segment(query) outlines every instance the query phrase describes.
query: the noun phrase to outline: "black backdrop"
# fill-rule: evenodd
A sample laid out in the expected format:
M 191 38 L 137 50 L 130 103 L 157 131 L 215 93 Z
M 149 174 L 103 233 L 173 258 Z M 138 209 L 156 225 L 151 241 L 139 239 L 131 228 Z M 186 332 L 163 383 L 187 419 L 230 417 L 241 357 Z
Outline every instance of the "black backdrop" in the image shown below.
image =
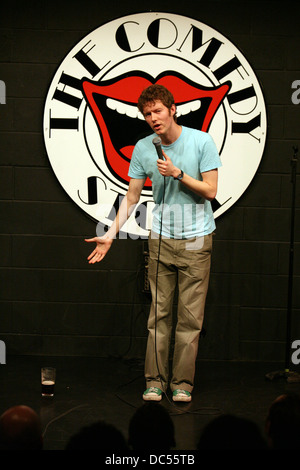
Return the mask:
M 2 2 L 0 20 L 0 79 L 6 83 L 6 104 L 0 106 L 0 145 L 1 167 L 0 197 L 1 217 L 0 237 L 1 309 L 0 339 L 5 341 L 8 354 L 102 356 L 119 355 L 144 356 L 149 298 L 143 291 L 143 240 L 117 240 L 101 265 L 89 266 L 86 260 L 91 247 L 82 240 L 95 234 L 95 223 L 73 203 L 58 182 L 52 170 L 44 147 L 42 131 L 43 109 L 48 87 L 56 69 L 70 49 L 84 36 L 101 24 L 118 17 L 149 10 L 149 5 L 140 1 L 29 1 L 23 2 Z M 211 280 L 208 294 L 205 324 L 206 336 L 200 341 L 199 358 L 213 360 L 284 360 L 287 297 L 291 191 L 290 162 L 293 153 L 292 146 L 300 143 L 300 107 L 291 102 L 292 82 L 300 78 L 299 19 L 300 9 L 296 2 L 163 1 L 151 3 L 151 10 L 171 12 L 193 17 L 215 28 L 241 49 L 250 63 L 262 85 L 268 112 L 268 138 L 260 167 L 252 183 L 238 202 L 217 221 Z M 295 254 L 292 340 L 300 339 L 299 183 L 296 204 Z

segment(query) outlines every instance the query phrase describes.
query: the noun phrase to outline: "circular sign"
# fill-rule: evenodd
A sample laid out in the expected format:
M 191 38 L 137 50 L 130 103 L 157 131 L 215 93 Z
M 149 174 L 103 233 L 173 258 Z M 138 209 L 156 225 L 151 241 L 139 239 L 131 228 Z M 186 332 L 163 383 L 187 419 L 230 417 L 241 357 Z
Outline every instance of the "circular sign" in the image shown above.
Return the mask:
M 150 84 L 157 83 L 163 84 L 173 93 L 177 109 L 178 123 L 210 133 L 216 144 L 222 161 L 222 166 L 219 170 L 218 194 L 212 204 L 215 218 L 227 211 L 243 194 L 252 180 L 260 163 L 265 146 L 267 123 L 265 105 L 262 90 L 253 70 L 239 49 L 215 29 L 194 19 L 175 14 L 155 12 L 148 12 L 126 16 L 104 24 L 84 37 L 67 55 L 58 68 L 50 85 L 45 103 L 43 127 L 46 150 L 53 170 L 61 185 L 74 202 L 91 217 L 105 227 L 109 227 L 113 221 L 122 199 L 127 192 L 129 180 L 128 173 L 131 155 L 136 142 L 151 131 L 137 108 L 137 100 L 142 90 Z M 151 224 L 151 216 L 153 205 L 151 181 L 147 179 L 142 192 L 139 205 L 123 227 L 122 233 L 131 237 L 147 237 Z

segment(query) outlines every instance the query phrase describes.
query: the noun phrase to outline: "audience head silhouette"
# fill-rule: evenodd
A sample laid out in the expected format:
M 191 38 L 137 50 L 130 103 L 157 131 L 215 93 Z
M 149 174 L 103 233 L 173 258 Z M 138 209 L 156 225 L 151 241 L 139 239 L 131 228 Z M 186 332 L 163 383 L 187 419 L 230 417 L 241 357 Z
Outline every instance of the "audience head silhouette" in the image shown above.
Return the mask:
M 300 396 L 295 394 L 286 394 L 278 396 L 270 406 L 266 420 L 266 433 L 268 437 L 270 447 L 274 449 L 300 449 Z
M 213 419 L 205 428 L 199 440 L 197 448 L 198 450 L 209 449 L 221 450 L 266 449 L 267 445 L 261 434 L 257 425 L 253 421 L 228 414 Z
M 3 413 L 0 418 L 0 450 L 41 450 L 43 447 L 43 440 L 40 421 L 39 417 L 33 409 L 24 405 L 19 405 L 10 408 Z
M 121 451 L 127 449 L 126 441 L 122 433 L 113 425 L 100 420 L 87 426 L 83 427 L 75 434 L 71 437 L 64 450 L 108 450 Z
M 269 408 L 266 418 L 265 428 L 268 444 L 262 436 L 257 424 L 248 419 L 229 414 L 222 415 L 214 419 L 205 426 L 197 445 L 197 450 L 225 450 L 278 449 L 291 449 L 295 450 L 300 448 L 300 396 L 296 394 L 285 394 L 276 398 Z M 174 425 L 169 413 L 161 404 L 154 402 L 147 402 L 137 409 L 130 419 L 128 433 L 128 445 L 121 431 L 113 425 L 101 420 L 81 428 L 78 432 L 71 436 L 64 450 L 98 450 L 125 451 L 130 447 L 134 450 L 165 451 L 176 447 Z M 33 409 L 24 405 L 18 405 L 7 409 L 0 417 L 0 450 L 43 450 L 43 436 L 39 417 Z
M 174 424 L 167 410 L 160 404 L 153 402 L 147 402 L 137 409 L 130 421 L 129 426 L 129 438 L 128 443 L 133 450 L 166 450 L 170 449 L 176 445 L 175 438 Z

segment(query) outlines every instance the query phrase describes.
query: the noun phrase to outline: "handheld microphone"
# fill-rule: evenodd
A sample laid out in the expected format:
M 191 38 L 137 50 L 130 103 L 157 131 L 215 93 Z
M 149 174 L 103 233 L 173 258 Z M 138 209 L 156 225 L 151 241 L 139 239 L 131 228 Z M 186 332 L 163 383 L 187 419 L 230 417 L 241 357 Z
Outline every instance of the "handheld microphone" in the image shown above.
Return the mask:
M 155 136 L 152 141 L 153 143 L 156 148 L 156 150 L 158 157 L 159 158 L 163 160 L 164 160 L 163 153 L 162 155 L 161 138 L 159 136 Z

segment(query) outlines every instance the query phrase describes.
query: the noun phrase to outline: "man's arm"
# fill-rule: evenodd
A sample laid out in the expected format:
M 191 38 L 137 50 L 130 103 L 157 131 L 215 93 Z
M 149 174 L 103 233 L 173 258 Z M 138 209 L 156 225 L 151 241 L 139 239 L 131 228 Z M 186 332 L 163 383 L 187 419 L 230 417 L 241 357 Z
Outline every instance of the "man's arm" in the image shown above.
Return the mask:
M 208 200 L 211 201 L 215 198 L 217 193 L 218 177 L 218 169 L 214 169 L 209 171 L 202 173 L 202 181 L 196 179 L 184 173 L 181 183 L 185 185 L 189 189 L 195 193 Z M 174 166 L 170 158 L 163 152 L 165 160 L 158 160 L 157 164 L 159 172 L 164 176 L 177 177 L 182 170 Z
M 209 171 L 202 173 L 202 181 L 195 179 L 185 173 L 182 179 L 181 183 L 185 185 L 189 189 L 207 200 L 211 201 L 215 198 L 217 193 L 218 175 L 218 169 L 214 169 Z M 177 169 L 176 177 L 180 173 Z
M 141 192 L 145 183 L 145 179 L 131 179 L 129 185 L 128 190 L 126 195 L 123 199 L 116 217 L 111 226 L 105 235 L 101 237 L 94 237 L 90 239 L 85 239 L 86 242 L 96 242 L 96 247 L 91 253 L 88 258 L 90 265 L 100 261 L 104 258 L 106 254 L 109 250 L 112 244 L 114 239 L 132 213 L 134 209 L 140 198 Z

